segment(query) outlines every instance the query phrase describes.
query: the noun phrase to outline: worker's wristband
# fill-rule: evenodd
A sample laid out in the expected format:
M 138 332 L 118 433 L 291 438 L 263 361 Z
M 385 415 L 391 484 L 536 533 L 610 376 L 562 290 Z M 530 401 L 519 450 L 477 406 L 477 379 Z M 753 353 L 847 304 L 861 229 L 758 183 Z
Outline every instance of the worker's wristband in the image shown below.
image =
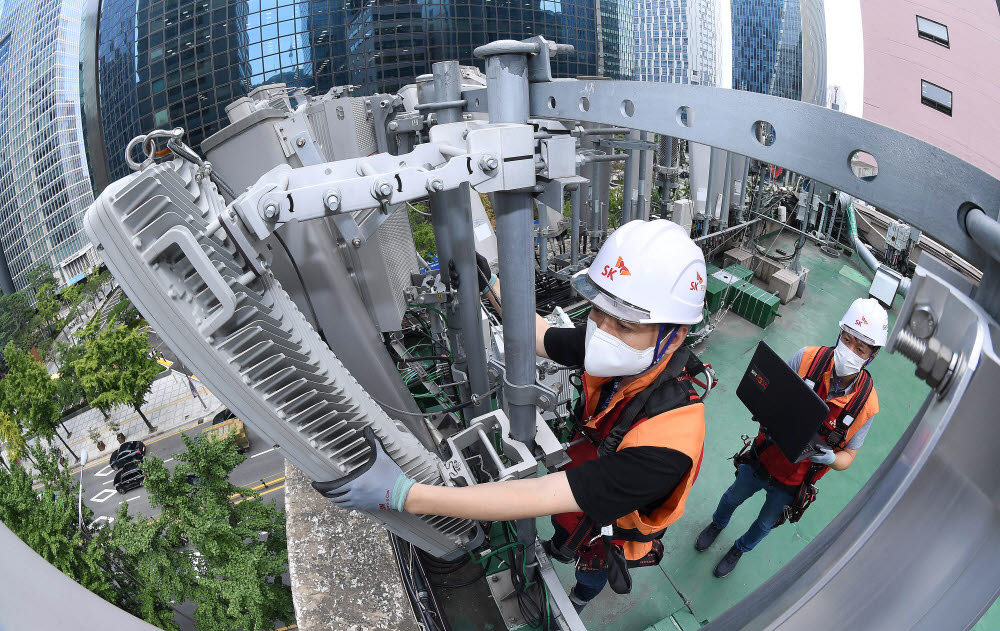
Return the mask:
M 481 291 L 481 295 L 485 296 L 490 292 L 492 288 L 495 284 L 498 279 L 497 274 L 492 274 L 485 288 Z
M 404 474 L 400 474 L 397 478 L 393 486 L 390 497 L 390 505 L 392 509 L 401 512 L 404 510 L 405 500 L 412 486 L 415 484 L 415 480 L 409 477 Z

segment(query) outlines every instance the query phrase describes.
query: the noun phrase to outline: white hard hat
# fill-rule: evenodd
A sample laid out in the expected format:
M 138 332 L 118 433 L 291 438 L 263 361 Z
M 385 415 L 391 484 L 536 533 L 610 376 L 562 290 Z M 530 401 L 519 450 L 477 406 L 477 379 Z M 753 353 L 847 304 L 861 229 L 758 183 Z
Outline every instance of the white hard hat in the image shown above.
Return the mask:
M 859 339 L 872 346 L 881 347 L 886 344 L 888 333 L 888 316 L 886 311 L 875 298 L 864 299 L 860 298 L 853 302 L 839 323 L 841 329 L 847 331 Z
M 702 320 L 706 286 L 706 267 L 702 251 L 691 239 L 682 227 L 670 221 L 658 219 L 650 221 L 633 220 L 612 233 L 596 255 L 590 267 L 576 274 L 571 285 L 587 300 L 601 310 L 623 321 L 637 323 L 694 324 Z

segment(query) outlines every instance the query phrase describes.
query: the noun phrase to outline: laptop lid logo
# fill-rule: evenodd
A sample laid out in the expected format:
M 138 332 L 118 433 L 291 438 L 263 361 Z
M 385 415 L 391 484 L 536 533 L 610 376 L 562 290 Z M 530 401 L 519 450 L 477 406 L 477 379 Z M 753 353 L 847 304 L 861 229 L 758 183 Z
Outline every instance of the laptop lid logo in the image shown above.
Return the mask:
M 754 381 L 761 391 L 765 390 L 769 384 L 769 381 L 756 367 L 752 366 L 750 368 L 750 374 Z

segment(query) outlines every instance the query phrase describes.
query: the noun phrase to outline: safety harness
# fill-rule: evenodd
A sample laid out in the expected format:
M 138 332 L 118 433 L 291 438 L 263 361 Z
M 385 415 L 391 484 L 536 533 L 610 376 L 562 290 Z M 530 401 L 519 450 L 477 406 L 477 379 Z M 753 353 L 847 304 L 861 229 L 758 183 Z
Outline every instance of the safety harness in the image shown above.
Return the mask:
M 601 525 L 585 514 L 562 545 L 552 553 L 561 561 L 568 561 L 580 556 L 580 564 L 592 570 L 607 568 L 609 572 L 608 583 L 616 593 L 625 594 L 631 591 L 629 568 L 656 565 L 662 560 L 663 546 L 660 541 L 666 529 L 647 534 L 635 529 L 620 528 L 617 524 Z M 628 400 L 612 428 L 603 438 L 597 439 L 582 424 L 577 428 L 597 449 L 598 458 L 611 454 L 617 451 L 628 432 L 640 422 L 681 407 L 701 402 L 709 392 L 699 396 L 690 383 L 701 383 L 693 378 L 700 373 L 709 374 L 710 366 L 702 363 L 688 347 L 681 347 L 674 352 L 664 369 L 650 385 Z M 627 560 L 622 549 L 614 540 L 652 543 L 652 550 L 641 559 Z M 603 545 L 603 554 L 586 550 L 599 539 Z
M 771 475 L 761 464 L 761 453 L 775 442 L 764 431 L 753 440 L 745 434 L 743 448 L 731 458 L 737 471 L 741 464 L 751 465 L 759 477 L 767 476 L 769 483 L 787 491 L 793 497 L 791 505 L 785 507 L 775 526 L 788 522 L 793 523 L 799 521 L 806 510 L 818 498 L 818 490 L 814 483 L 828 468 L 827 464 L 811 463 L 802 483 L 796 486 L 789 486 Z M 862 369 L 855 382 L 854 393 L 837 418 L 832 429 L 825 421 L 817 431 L 830 448 L 843 449 L 847 446 L 849 429 L 856 418 L 864 409 L 873 390 L 873 381 L 867 370 Z M 815 355 L 803 380 L 819 394 L 822 388 L 824 377 L 830 370 L 834 359 L 834 347 L 821 347 Z

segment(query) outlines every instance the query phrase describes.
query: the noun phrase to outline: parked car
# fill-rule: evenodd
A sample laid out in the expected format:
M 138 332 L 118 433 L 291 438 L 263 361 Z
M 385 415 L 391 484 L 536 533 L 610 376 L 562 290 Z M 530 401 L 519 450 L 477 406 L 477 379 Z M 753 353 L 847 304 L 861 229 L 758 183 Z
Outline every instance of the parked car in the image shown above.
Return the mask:
M 239 453 L 244 454 L 248 452 L 250 448 L 250 442 L 244 424 L 237 418 L 232 418 L 219 424 L 208 427 L 203 431 L 203 435 L 210 440 L 223 440 L 231 434 L 235 436 L 236 445 Z
M 119 470 L 132 463 L 137 463 L 143 460 L 146 450 L 145 444 L 141 441 L 130 441 L 122 444 L 110 457 L 109 464 L 115 470 Z
M 119 494 L 123 495 L 136 488 L 142 486 L 146 474 L 140 469 L 138 461 L 133 461 L 120 470 L 116 475 L 114 479 L 114 485 L 115 489 Z
M 218 413 L 214 416 L 212 421 L 212 425 L 217 425 L 231 419 L 236 418 L 236 415 L 230 410 L 227 408 Z

